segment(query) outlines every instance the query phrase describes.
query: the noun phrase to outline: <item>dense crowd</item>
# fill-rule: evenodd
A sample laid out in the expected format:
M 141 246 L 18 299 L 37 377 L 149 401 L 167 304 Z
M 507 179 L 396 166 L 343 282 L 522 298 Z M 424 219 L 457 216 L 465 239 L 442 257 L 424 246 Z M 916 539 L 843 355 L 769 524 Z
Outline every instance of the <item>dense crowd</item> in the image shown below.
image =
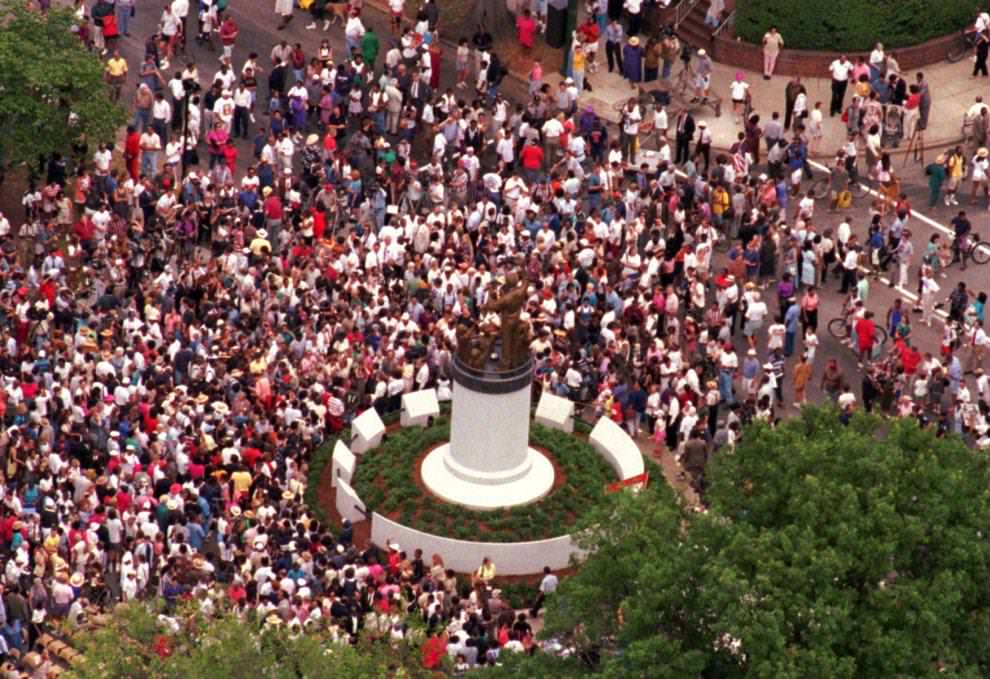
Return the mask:
M 472 664 L 495 656 L 489 649 L 530 647 L 530 631 L 489 586 L 494 565 L 459 583 L 439 556 L 354 545 L 351 525 L 333 531 L 303 505 L 311 453 L 365 408 L 394 411 L 403 392 L 433 387 L 449 395 L 451 358 L 461 324 L 498 321 L 482 311 L 510 271 L 525 277 L 537 388 L 566 396 L 680 456 L 696 490 L 703 493 L 705 461 L 753 419 L 773 420 L 817 387 L 848 416 L 857 406 L 911 417 L 987 444 L 990 381 L 982 372 L 985 294 L 964 287 L 939 293 L 940 270 L 966 249 L 934 240 L 918 250 L 910 244 L 910 203 L 895 194 L 874 206 L 870 228 L 819 229 L 815 215 L 833 208 L 860 171 L 893 182 L 869 109 L 878 96 L 869 77 L 846 111 L 850 135 L 832 168 L 831 199 L 819 204 L 803 183 L 817 128 L 805 113 L 742 118 L 740 141 L 726 153 L 712 152 L 704 123 L 685 110 L 669 118 L 661 107 L 650 122 L 632 100 L 615 128 L 590 107 L 579 106 L 577 77 L 551 90 L 534 67 L 526 101 L 510 101 L 500 90 L 506 71 L 483 29 L 455 49 L 455 82 L 441 83 L 437 7 L 430 1 L 407 27 L 401 0 L 390 0 L 393 36 L 383 46 L 355 4 L 312 2 L 312 31 L 342 23 L 347 49 L 280 42 L 235 64 L 236 20 L 217 3 L 201 3 L 198 18 L 184 0 L 165 5 L 160 32 L 147 39 L 145 61 L 133 72 L 116 50 L 105 17 L 130 7 L 101 0 L 91 9 L 79 4 L 79 37 L 106 52 L 107 77 L 116 92 L 138 84 L 123 145 L 76 148 L 72 157 L 51 156 L 24 198 L 24 215 L 2 217 L 0 395 L 4 566 L 0 648 L 29 649 L 53 618 L 83 625 L 92 606 L 157 596 L 172 604 L 189 596 L 214 607 L 213 591 L 238 610 L 257 609 L 270 624 L 330 626 L 342 638 L 375 624 L 403 635 L 402 614 L 413 611 L 446 635 L 427 649 Z M 870 280 L 895 264 L 901 286 L 918 283 L 923 323 L 950 291 L 942 351 L 923 355 L 913 346 L 909 305 L 898 302 L 883 315 L 869 307 Z M 846 295 L 848 341 L 866 370 L 844 375 L 835 359 L 818 357 L 820 295 L 831 285 Z M 207 48 L 217 32 L 223 47 L 219 72 L 209 81 L 181 48 L 195 33 Z M 651 76 L 682 53 L 659 35 Z M 656 170 L 637 164 L 638 146 L 655 140 L 661 155 Z M 958 179 L 966 162 L 961 152 L 935 164 Z M 621 24 L 602 21 L 605 46 L 623 36 Z M 628 73 L 629 59 L 609 48 L 607 61 Z M 962 212 L 955 224 L 960 241 L 972 230 Z M 921 78 L 908 91 L 922 107 L 925 86 Z M 287 24 L 294 7 L 280 2 L 276 8 Z M 552 594 L 557 580 L 544 578 L 541 594 Z M 239 151 L 238 139 L 253 139 L 250 154 Z M 526 14 L 522 33 L 537 31 Z M 985 148 L 974 159 L 986 172 Z

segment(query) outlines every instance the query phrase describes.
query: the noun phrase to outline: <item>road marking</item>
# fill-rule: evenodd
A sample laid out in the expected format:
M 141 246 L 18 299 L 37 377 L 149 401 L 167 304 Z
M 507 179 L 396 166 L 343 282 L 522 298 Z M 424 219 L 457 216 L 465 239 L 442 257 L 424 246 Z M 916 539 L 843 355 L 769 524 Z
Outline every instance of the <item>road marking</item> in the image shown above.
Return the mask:
M 954 240 L 955 234 L 954 230 L 941 224 L 928 216 L 916 210 L 912 209 L 910 214 L 935 229 L 940 231 L 945 234 L 951 236 Z M 808 159 L 808 164 L 820 170 L 831 174 L 831 170 L 826 166 L 813 160 Z M 872 197 L 879 197 L 880 195 L 876 190 L 866 187 L 862 184 L 859 185 L 866 188 Z M 980 247 L 986 253 L 990 254 L 990 250 Z
M 915 293 L 899 285 L 891 286 L 897 290 L 910 301 L 915 303 L 919 303 L 919 296 Z M 952 234 L 954 233 L 926 216 L 912 210 L 910 214 L 918 216 L 922 220 L 947 233 Z M 948 313 L 941 309 L 935 309 L 935 315 L 943 319 L 948 319 Z M 820 164 L 815 161 L 809 160 L 810 164 L 823 171 L 830 172 L 827 167 Z M 890 288 L 890 278 L 883 276 L 879 276 L 877 280 Z M 683 179 L 687 179 L 688 175 L 679 169 L 675 169 L 675 175 Z M 862 266 L 858 266 L 859 271 L 868 275 L 872 273 L 870 269 Z M 877 196 L 878 194 L 873 189 L 868 189 L 872 195 Z

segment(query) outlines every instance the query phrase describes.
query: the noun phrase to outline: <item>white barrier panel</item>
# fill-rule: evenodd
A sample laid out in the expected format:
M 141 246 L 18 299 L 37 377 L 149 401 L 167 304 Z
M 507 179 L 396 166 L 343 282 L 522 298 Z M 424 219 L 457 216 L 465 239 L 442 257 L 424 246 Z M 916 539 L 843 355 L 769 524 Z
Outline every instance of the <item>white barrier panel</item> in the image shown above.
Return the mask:
M 423 427 L 427 426 L 430 418 L 438 416 L 440 412 L 439 403 L 435 389 L 428 389 L 403 394 L 401 401 L 400 423 L 402 427 L 418 426 Z
M 543 391 L 535 413 L 535 421 L 541 425 L 568 433 L 573 433 L 573 422 L 574 404 L 571 400 Z
M 369 408 L 352 421 L 351 425 L 352 437 L 350 448 L 352 453 L 359 455 L 379 445 L 385 432 L 385 425 L 374 408 Z
M 350 450 L 342 441 L 338 439 L 335 444 L 332 457 L 332 487 L 336 487 L 338 479 L 351 483 L 356 463 L 356 458 Z
M 598 421 L 589 436 L 589 441 L 593 446 L 615 470 L 621 481 L 643 473 L 645 468 L 641 452 L 635 441 L 617 424 L 606 416 L 602 416 Z
M 366 519 L 364 512 L 366 508 L 354 489 L 348 483 L 342 479 L 338 479 L 336 494 L 336 508 L 342 517 L 348 519 L 353 523 L 357 523 Z
M 372 516 L 371 541 L 383 548 L 390 542 L 398 543 L 403 550 L 410 554 L 417 548 L 422 549 L 426 558 L 435 553 L 443 558 L 445 566 L 461 573 L 472 573 L 477 570 L 485 556 L 490 557 L 497 569 L 497 575 L 523 575 L 541 573 L 544 565 L 556 570 L 569 566 L 571 554 L 581 559 L 583 552 L 568 535 L 538 541 L 509 543 L 490 543 L 458 540 L 425 533 L 390 520 L 375 512 Z

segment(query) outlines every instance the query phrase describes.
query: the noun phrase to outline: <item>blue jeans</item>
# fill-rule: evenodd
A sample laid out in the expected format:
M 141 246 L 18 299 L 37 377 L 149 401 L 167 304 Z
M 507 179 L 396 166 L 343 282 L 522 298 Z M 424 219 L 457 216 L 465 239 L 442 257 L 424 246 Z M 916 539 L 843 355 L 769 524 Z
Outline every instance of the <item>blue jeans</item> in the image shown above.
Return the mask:
M 384 111 L 379 111 L 372 113 L 372 119 L 377 135 L 383 135 L 385 131 L 386 119 L 386 115 Z
M 788 357 L 792 356 L 794 352 L 795 348 L 796 338 L 796 332 L 785 332 L 784 355 Z
M 720 397 L 725 404 L 730 405 L 734 403 L 732 374 L 731 371 L 725 370 L 720 370 L 718 378 L 718 386 Z
M 135 112 L 133 123 L 138 132 L 143 132 L 145 128 L 149 126 L 151 122 L 151 113 L 150 109 L 136 109 Z
M 141 173 L 149 178 L 154 176 L 157 171 L 157 166 L 158 152 L 143 151 L 141 158 Z
M 129 21 L 131 17 L 132 6 L 123 7 L 118 5 L 116 11 L 118 30 L 121 35 L 129 35 Z

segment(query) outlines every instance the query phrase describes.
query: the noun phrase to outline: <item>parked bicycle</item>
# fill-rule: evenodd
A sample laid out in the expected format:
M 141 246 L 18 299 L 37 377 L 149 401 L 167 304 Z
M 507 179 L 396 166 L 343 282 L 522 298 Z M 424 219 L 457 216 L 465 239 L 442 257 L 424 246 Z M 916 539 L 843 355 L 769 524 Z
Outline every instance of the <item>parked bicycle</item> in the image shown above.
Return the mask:
M 950 44 L 947 51 L 946 60 L 950 63 L 955 63 L 961 60 L 975 47 L 977 40 L 977 33 L 970 26 L 960 31 L 959 39 Z

